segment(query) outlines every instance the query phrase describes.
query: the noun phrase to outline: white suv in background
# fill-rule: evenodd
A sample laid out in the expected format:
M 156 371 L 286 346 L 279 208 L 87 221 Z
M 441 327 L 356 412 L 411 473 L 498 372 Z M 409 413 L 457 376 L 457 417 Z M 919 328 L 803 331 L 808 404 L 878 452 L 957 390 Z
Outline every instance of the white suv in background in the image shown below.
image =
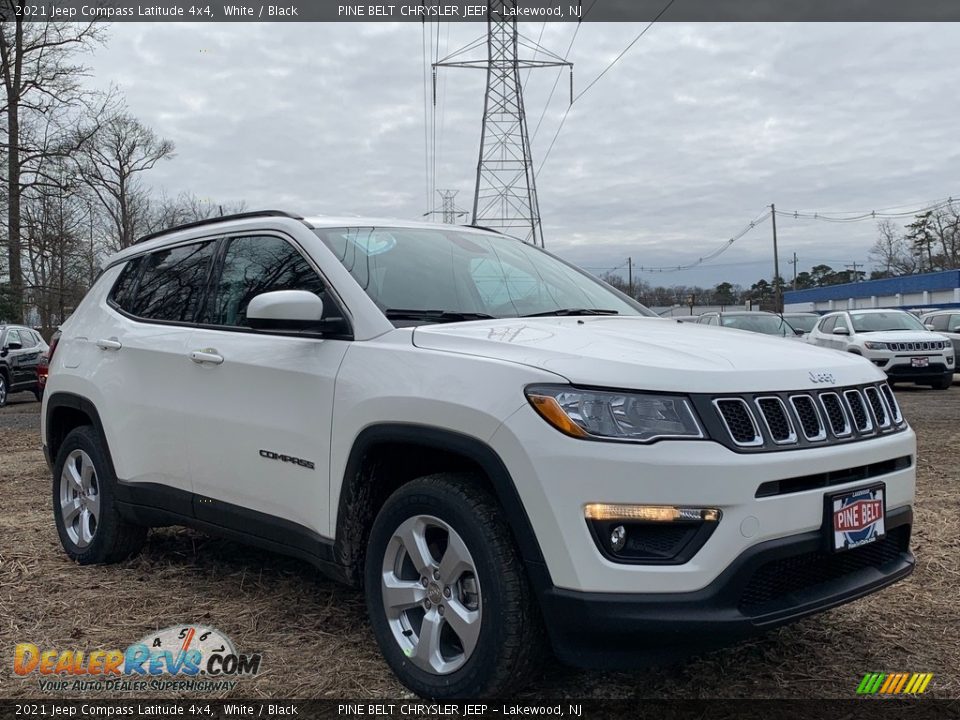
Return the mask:
M 53 517 L 66 554 L 80 563 L 118 562 L 139 550 L 151 526 L 182 524 L 299 557 L 365 591 L 372 629 L 388 664 L 407 687 L 427 697 L 504 696 L 527 680 L 548 646 L 565 662 L 598 667 L 672 658 L 760 632 L 864 596 L 907 576 L 915 565 L 910 549 L 916 442 L 881 371 L 859 359 L 776 338 L 661 320 L 625 295 L 537 247 L 482 229 L 378 220 L 308 218 L 266 211 L 195 223 L 143 239 L 115 256 L 69 320 L 52 354 L 42 414 L 43 443 L 52 469 Z
M 903 381 L 929 385 L 934 388 L 944 390 L 951 386 L 955 365 L 954 349 L 950 339 L 932 332 L 910 313 L 894 309 L 867 309 L 836 312 L 824 315 L 807 337 L 808 343 L 844 351 L 865 357 L 885 372 L 890 382 Z
M 956 359 L 960 354 L 960 308 L 955 308 L 951 310 L 941 310 L 922 315 L 920 319 L 927 329 L 934 331 L 951 340 L 954 349 L 955 363 L 954 372 L 957 374 Z

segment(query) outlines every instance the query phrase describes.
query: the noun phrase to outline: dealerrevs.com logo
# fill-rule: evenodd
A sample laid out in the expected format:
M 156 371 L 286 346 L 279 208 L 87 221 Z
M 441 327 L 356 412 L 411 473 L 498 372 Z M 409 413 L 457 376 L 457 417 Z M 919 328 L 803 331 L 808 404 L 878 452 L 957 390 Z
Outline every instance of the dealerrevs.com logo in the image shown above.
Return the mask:
M 97 650 L 41 648 L 32 643 L 18 643 L 14 649 L 14 673 L 19 676 L 39 675 L 38 688 L 43 691 L 76 691 L 99 690 L 126 691 L 199 691 L 232 690 L 237 684 L 237 679 L 255 676 L 260 670 L 261 654 L 239 654 L 228 637 L 216 629 L 200 625 L 170 626 L 148 635 L 124 649 Z

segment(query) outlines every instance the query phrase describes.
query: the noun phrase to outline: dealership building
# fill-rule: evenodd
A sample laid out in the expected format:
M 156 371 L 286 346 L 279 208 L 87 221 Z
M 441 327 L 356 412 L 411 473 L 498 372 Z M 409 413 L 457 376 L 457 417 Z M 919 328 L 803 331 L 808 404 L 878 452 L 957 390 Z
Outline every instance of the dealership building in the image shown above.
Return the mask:
M 960 307 L 960 269 L 815 288 L 784 292 L 784 308 L 786 312 L 811 311 L 822 313 L 835 310 L 873 308 L 899 308 L 908 310 L 933 309 Z

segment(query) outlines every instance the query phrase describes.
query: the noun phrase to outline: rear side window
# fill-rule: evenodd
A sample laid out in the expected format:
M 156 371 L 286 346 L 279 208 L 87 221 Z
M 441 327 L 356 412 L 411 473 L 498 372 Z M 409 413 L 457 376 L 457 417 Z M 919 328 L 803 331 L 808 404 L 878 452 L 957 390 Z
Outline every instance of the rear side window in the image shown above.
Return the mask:
M 132 313 L 134 294 L 136 287 L 136 283 L 143 258 L 138 257 L 128 262 L 124 267 L 114 285 L 111 291 L 110 300 L 117 306 L 127 312 Z
M 202 319 L 205 324 L 233 327 L 247 327 L 246 310 L 249 303 L 254 297 L 262 293 L 281 290 L 303 290 L 311 292 L 326 300 L 323 281 L 298 250 L 288 242 L 276 236 L 233 237 L 229 242 L 224 258 L 222 271 L 219 280 L 215 284 Z M 325 303 L 324 315 L 337 314 L 331 303 Z
M 202 301 L 216 244 L 215 240 L 156 251 L 142 258 L 142 267 L 135 293 L 127 309 L 131 314 L 148 319 L 187 322 L 192 321 Z

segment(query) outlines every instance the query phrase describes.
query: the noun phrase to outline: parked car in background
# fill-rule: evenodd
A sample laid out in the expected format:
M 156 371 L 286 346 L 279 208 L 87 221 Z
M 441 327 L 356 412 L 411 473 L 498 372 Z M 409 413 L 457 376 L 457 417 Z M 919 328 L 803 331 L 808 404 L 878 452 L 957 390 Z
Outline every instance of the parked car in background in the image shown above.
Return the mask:
M 951 310 L 942 310 L 926 314 L 921 317 L 921 321 L 927 329 L 934 331 L 950 339 L 953 345 L 955 358 L 960 356 L 960 309 L 955 309 Z M 955 363 L 954 371 L 956 374 L 957 368 Z
M 815 345 L 846 351 L 863 356 L 885 371 L 890 382 L 905 381 L 928 385 L 937 389 L 947 389 L 951 386 L 955 367 L 955 355 L 953 345 L 948 338 L 932 332 L 918 319 L 908 312 L 894 309 L 870 309 L 836 312 L 825 315 L 809 334 L 808 342 Z
M 784 313 L 780 316 L 791 325 L 799 336 L 805 339 L 816 324 L 820 317 L 818 313 L 796 312 L 793 313 Z
M 58 330 L 53 335 L 48 348 L 41 356 L 37 370 L 39 394 L 38 399 L 42 398 L 48 377 L 49 371 L 49 362 L 62 333 Z
M 779 315 L 761 311 L 731 311 L 729 312 L 711 312 L 702 314 L 698 320 L 699 324 L 712 325 L 782 337 L 796 338 L 796 333 L 793 327 Z
M 0 325 L 0 408 L 5 405 L 10 394 L 15 392 L 32 391 L 40 401 L 41 391 L 38 379 L 38 368 L 41 357 L 49 349 L 46 343 L 36 330 L 23 326 L 15 325 Z

